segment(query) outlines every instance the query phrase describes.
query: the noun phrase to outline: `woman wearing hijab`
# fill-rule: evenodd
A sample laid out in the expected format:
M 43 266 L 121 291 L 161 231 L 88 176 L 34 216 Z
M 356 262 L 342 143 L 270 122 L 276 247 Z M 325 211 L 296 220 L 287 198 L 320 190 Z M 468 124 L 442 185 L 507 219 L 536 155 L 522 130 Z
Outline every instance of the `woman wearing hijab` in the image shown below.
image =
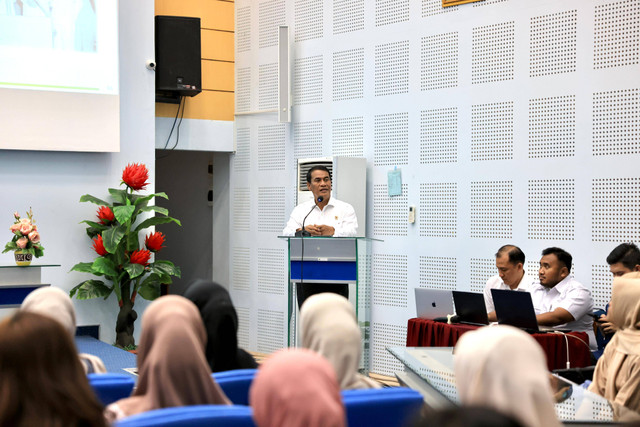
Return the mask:
M 258 427 L 346 427 L 346 417 L 339 386 L 335 373 L 330 363 L 320 355 L 307 349 L 298 348 L 281 350 L 275 353 L 262 364 L 252 384 L 250 391 L 250 404 L 253 408 L 254 420 Z
M 333 366 L 342 390 L 352 389 L 381 388 L 378 383 L 358 373 L 358 369 L 361 356 L 361 335 L 353 307 L 347 299 L 337 294 L 331 293 L 321 293 L 309 297 L 302 306 L 300 316 L 302 346 L 318 353 L 326 358 Z
M 35 290 L 28 295 L 24 300 L 21 306 L 21 310 L 38 313 L 52 318 L 60 323 L 64 328 L 72 339 L 75 337 L 76 325 L 76 316 L 74 307 L 68 294 L 60 289 L 55 287 L 47 286 Z M 106 369 L 102 361 L 99 357 L 84 353 L 80 353 L 79 357 L 85 372 L 86 373 L 105 373 Z
M 546 364 L 545 356 L 539 344 L 528 334 L 514 327 L 501 325 L 481 328 L 475 331 L 468 332 L 461 336 L 454 350 L 454 364 L 457 389 L 462 405 L 485 406 L 491 408 L 510 416 L 526 427 L 543 427 L 560 426 L 554 407 L 554 400 Z
M 20 427 L 37 426 L 73 426 L 104 427 L 106 423 L 102 413 L 103 409 L 90 386 L 76 352 L 75 346 L 70 336 L 60 323 L 47 316 L 22 310 L 0 322 L 0 425 Z
M 612 297 L 607 318 L 619 329 L 606 347 L 602 356 L 597 363 L 589 390 L 601 395 L 614 404 L 614 415 L 619 416 L 622 411 L 616 409 L 617 406 L 622 406 L 640 413 L 640 273 L 634 272 L 613 279 Z
M 238 321 L 237 314 L 227 290 L 216 282 L 197 280 L 185 292 L 184 297 L 192 301 L 198 308 L 206 329 L 207 337 L 206 357 L 212 372 L 219 372 L 237 369 L 255 369 L 258 365 L 250 354 L 238 347 L 237 339 Z
M 170 407 L 207 404 L 229 404 L 229 400 L 212 378 L 204 353 L 206 342 L 206 333 L 197 309 L 192 302 L 180 296 L 171 295 L 161 297 L 150 304 L 143 314 L 141 335 L 137 359 L 139 377 L 136 389 L 131 397 L 117 401 L 106 408 L 105 415 L 109 421 L 156 409 Z

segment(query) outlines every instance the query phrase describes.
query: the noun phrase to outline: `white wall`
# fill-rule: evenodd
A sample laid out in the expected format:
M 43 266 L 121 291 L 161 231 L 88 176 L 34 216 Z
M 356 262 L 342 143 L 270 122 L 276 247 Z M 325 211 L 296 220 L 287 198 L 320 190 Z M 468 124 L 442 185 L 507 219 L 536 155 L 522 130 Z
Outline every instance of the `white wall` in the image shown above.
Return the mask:
M 145 60 L 154 57 L 154 35 L 153 28 L 154 0 L 120 1 L 119 17 L 120 73 L 120 99 L 121 153 L 110 154 L 18 151 L 0 151 L 0 222 L 3 247 L 11 237 L 8 228 L 12 221 L 12 213 L 17 210 L 23 213 L 32 206 L 45 249 L 45 256 L 35 262 L 43 264 L 61 264 L 61 267 L 43 269 L 42 279 L 66 291 L 90 276 L 85 274 L 68 273 L 75 263 L 91 261 L 95 254 L 91 248 L 91 241 L 79 221 L 94 218 L 97 205 L 77 202 L 82 194 L 90 194 L 103 198 L 108 197 L 107 188 L 120 186 L 122 169 L 130 162 L 145 163 L 150 170 L 151 184 L 147 189 L 154 192 L 155 160 L 155 134 L 154 74 L 145 68 Z M 101 340 L 114 343 L 117 303 L 113 295 L 107 300 L 74 301 L 78 316 L 77 325 L 101 325 Z M 0 264 L 13 264 L 13 253 L 0 255 Z M 138 297 L 135 306 L 140 316 L 146 303 Z M 138 319 L 135 332 L 136 338 L 140 331 L 140 323 Z
M 573 275 L 591 289 L 598 306 L 608 301 L 611 281 L 604 258 L 620 241 L 640 241 L 640 179 L 636 168 L 640 159 L 639 46 L 640 5 L 632 0 L 492 0 L 442 9 L 440 0 L 339 0 L 319 2 L 304 0 L 236 0 L 236 108 L 239 113 L 277 107 L 277 26 L 291 26 L 293 124 L 277 124 L 276 115 L 241 116 L 236 121 L 236 153 L 231 164 L 231 290 L 240 314 L 240 342 L 251 349 L 268 352 L 286 344 L 286 246 L 276 239 L 293 207 L 296 158 L 338 155 L 365 156 L 368 160 L 367 236 L 385 240 L 374 245 L 371 343 L 374 372 L 390 374 L 402 367 L 384 348 L 405 343 L 407 319 L 415 316 L 413 288 L 419 286 L 478 291 L 495 271 L 494 252 L 505 243 L 518 244 L 527 254 L 526 270 L 536 274 L 541 249 L 556 244 L 574 255 Z M 402 169 L 403 195 L 391 198 L 387 194 L 387 172 L 396 166 Z M 406 224 L 409 205 L 417 206 L 416 224 Z

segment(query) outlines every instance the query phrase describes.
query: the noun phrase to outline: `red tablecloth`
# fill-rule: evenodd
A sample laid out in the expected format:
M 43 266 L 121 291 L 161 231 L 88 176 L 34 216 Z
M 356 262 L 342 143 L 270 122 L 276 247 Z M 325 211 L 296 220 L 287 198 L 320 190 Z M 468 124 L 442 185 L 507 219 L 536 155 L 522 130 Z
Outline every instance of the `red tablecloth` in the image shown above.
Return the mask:
M 480 326 L 458 324 L 447 324 L 424 319 L 414 318 L 408 320 L 407 339 L 406 347 L 454 347 L 461 334 L 476 329 Z M 566 368 L 566 356 L 567 352 L 565 338 L 562 334 L 544 333 L 531 335 L 542 347 L 547 357 L 547 362 L 549 370 Z M 586 345 L 576 338 L 580 338 L 588 344 L 588 335 L 584 332 L 571 332 L 566 334 L 568 340 L 570 364 L 572 368 L 592 365 L 590 351 Z

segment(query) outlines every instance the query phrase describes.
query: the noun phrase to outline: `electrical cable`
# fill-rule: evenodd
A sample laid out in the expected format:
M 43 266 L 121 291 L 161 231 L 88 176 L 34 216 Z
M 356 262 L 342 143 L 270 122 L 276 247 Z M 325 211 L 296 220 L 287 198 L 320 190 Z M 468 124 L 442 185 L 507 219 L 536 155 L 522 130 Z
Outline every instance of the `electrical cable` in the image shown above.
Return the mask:
M 168 146 L 170 140 L 181 112 L 181 106 L 182 108 L 182 113 L 184 113 L 184 107 L 182 107 L 184 102 L 184 97 L 180 95 L 178 106 L 176 113 L 170 132 L 163 148 L 163 150 L 166 150 Z M 168 153 L 162 156 L 159 156 L 155 159 L 162 159 L 170 155 L 170 153 Z M 177 136 L 179 139 L 179 132 Z M 177 142 L 176 140 L 176 144 L 177 146 Z M 175 148 L 175 146 L 171 149 Z

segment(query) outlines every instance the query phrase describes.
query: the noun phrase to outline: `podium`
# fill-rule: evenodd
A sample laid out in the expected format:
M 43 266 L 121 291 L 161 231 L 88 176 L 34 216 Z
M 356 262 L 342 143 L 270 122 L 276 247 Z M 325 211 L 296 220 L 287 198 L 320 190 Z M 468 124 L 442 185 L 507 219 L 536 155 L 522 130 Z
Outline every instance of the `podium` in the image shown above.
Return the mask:
M 372 242 L 378 240 L 362 237 L 300 237 L 278 236 L 288 243 L 288 328 L 287 343 L 289 347 L 298 345 L 298 332 L 297 321 L 299 313 L 297 302 L 296 283 L 311 283 L 334 284 L 347 284 L 349 289 L 349 300 L 355 308 L 357 321 L 360 328 L 362 339 L 362 355 L 360 363 L 360 370 L 367 374 L 370 369 L 370 322 L 371 300 L 371 250 Z

